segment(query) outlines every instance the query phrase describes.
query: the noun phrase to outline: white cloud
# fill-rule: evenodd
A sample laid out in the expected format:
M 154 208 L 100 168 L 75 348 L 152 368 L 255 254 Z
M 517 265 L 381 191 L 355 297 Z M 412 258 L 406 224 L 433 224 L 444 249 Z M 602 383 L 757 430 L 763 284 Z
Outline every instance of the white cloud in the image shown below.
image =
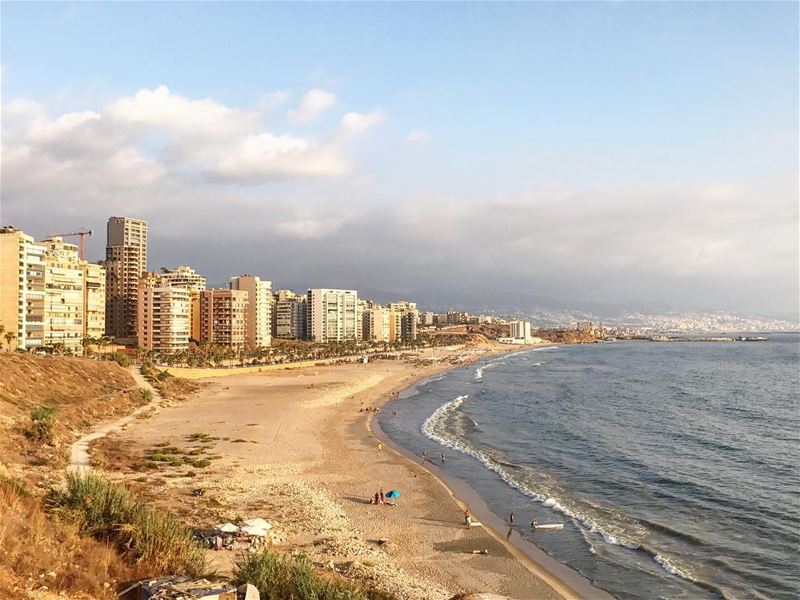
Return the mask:
M 413 143 L 417 143 L 426 141 L 430 139 L 430 135 L 428 131 L 422 130 L 414 130 L 409 133 L 406 138 L 408 142 Z
M 214 174 L 223 179 L 240 181 L 257 180 L 265 177 L 282 178 L 325 175 L 330 176 L 342 175 L 348 172 L 349 166 L 332 148 L 321 146 L 303 138 L 287 136 L 277 136 L 267 133 L 245 137 L 224 154 L 218 157 L 214 165 Z
M 306 123 L 312 121 L 337 104 L 337 97 L 332 93 L 316 88 L 308 91 L 302 98 L 298 107 L 288 112 L 289 118 L 293 121 L 301 123 Z
M 111 102 L 101 110 L 66 113 L 53 118 L 48 117 L 40 105 L 30 101 L 14 100 L 3 106 L 3 141 L 11 160 L 20 160 L 10 172 L 30 180 L 43 177 L 47 181 L 58 173 L 66 180 L 72 181 L 75 173 L 94 174 L 100 179 L 85 178 L 84 186 L 112 184 L 116 181 L 147 184 L 162 176 L 247 183 L 256 183 L 297 177 L 336 176 L 348 173 L 350 166 L 331 136 L 322 140 L 288 134 L 279 135 L 263 130 L 259 112 L 229 107 L 213 99 L 191 99 L 170 91 L 165 85 L 152 90 L 144 89 Z
M 344 115 L 341 122 L 341 131 L 344 136 L 352 136 L 360 134 L 383 121 L 384 115 L 383 110 L 379 108 L 367 113 L 361 113 L 351 112 Z
M 272 92 L 262 95 L 257 104 L 257 110 L 261 112 L 267 112 L 273 110 L 286 102 L 291 96 L 290 92 L 283 90 Z
M 178 133 L 192 137 L 212 136 L 216 138 L 234 136 L 251 130 L 257 126 L 257 115 L 243 110 L 228 107 L 211 99 L 192 100 L 173 93 L 163 84 L 154 90 L 142 89 L 133 96 L 121 98 L 107 106 L 104 112 L 110 120 L 127 125 L 153 128 L 161 132 Z

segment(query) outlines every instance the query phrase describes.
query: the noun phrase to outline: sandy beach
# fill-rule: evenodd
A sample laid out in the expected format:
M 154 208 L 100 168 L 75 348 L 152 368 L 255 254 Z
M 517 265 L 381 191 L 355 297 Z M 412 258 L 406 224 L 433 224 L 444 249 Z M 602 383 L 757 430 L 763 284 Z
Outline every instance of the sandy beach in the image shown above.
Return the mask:
M 125 480 L 163 506 L 182 515 L 192 526 L 209 527 L 221 522 L 261 516 L 273 525 L 273 543 L 288 550 L 301 549 L 324 567 L 396 593 L 401 598 L 447 599 L 460 592 L 489 592 L 520 599 L 578 597 L 573 585 L 536 563 L 488 528 L 464 527 L 463 506 L 440 478 L 392 447 L 369 426 L 372 413 L 361 409 L 378 406 L 416 381 L 452 367 L 445 361 L 424 367 L 397 359 L 361 364 L 312 367 L 297 370 L 235 375 L 204 380 L 204 388 L 187 402 L 162 408 L 147 418 L 137 420 L 95 445 L 91 459 L 112 477 Z M 212 464 L 189 472 L 184 468 L 155 465 L 145 457 L 159 446 L 171 445 L 187 452 L 197 447 L 198 438 L 203 439 Z M 397 506 L 374 506 L 368 500 L 379 488 L 402 490 Z M 236 555 L 230 551 L 209 551 L 209 560 L 221 573 L 230 570 Z

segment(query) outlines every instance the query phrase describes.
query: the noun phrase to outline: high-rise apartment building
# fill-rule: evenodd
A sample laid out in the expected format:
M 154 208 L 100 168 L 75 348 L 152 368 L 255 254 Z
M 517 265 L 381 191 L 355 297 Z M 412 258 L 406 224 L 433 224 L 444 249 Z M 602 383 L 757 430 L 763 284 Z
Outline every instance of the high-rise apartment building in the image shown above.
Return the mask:
M 416 303 L 405 301 L 399 301 L 388 304 L 389 314 L 389 341 L 412 341 L 417 339 L 417 324 L 419 316 Z
M 105 268 L 107 277 L 106 288 L 106 333 L 122 341 L 133 342 L 136 335 L 137 323 L 138 284 L 141 277 L 147 270 L 147 248 L 148 226 L 146 221 L 124 217 L 111 217 L 107 224 L 107 240 Z
M 232 290 L 246 291 L 248 295 L 246 326 L 246 342 L 248 347 L 253 348 L 271 346 L 272 293 L 271 288 L 271 281 L 261 280 L 259 276 L 245 275 L 230 278 L 229 287 Z
M 363 309 L 362 318 L 362 326 L 363 340 L 375 342 L 389 342 L 389 336 L 390 316 L 388 308 L 376 304 L 372 304 Z
M 82 261 L 84 276 L 84 304 L 83 335 L 95 339 L 103 337 L 105 333 L 106 284 L 106 273 L 104 267 L 98 264 Z
M 307 311 L 307 337 L 317 343 L 353 341 L 358 340 L 358 333 L 360 328 L 358 324 L 358 298 L 356 290 L 324 289 L 309 289 L 307 293 L 306 307 Z
M 510 337 L 515 339 L 529 341 L 532 337 L 531 322 L 520 320 L 514 320 L 509 323 L 510 331 Z
M 307 339 L 308 333 L 307 321 L 308 315 L 305 296 L 302 296 L 295 301 L 291 303 L 291 314 L 290 337 L 297 339 Z
M 190 340 L 198 343 L 201 337 L 200 326 L 201 317 L 200 312 L 200 296 L 202 291 L 206 289 L 206 278 L 198 273 L 191 267 L 184 265 L 169 269 L 162 269 L 159 277 L 162 283 L 174 287 L 180 287 L 188 289 L 190 293 L 189 318 L 190 318 Z
M 85 263 L 79 259 L 78 246 L 64 242 L 61 237 L 54 237 L 40 242 L 45 248 L 45 279 L 44 346 L 61 346 L 68 351 L 77 353 L 81 350 L 84 333 L 85 301 Z
M 209 343 L 218 344 L 235 348 L 243 348 L 247 342 L 246 335 L 248 292 L 242 290 L 220 289 L 205 289 L 201 294 L 200 315 L 200 340 Z
M 45 247 L 34 243 L 33 238 L 12 227 L 2 227 L 0 231 L 0 323 L 7 333 L 15 335 L 8 343 L 4 338 L 2 342 L 9 349 L 33 349 L 42 345 L 44 340 L 45 272 Z
M 302 339 L 306 337 L 306 297 L 289 290 L 279 290 L 273 294 L 273 330 L 275 337 L 287 339 Z
M 190 290 L 184 287 L 170 286 L 159 274 L 149 273 L 141 278 L 138 286 L 137 327 L 137 345 L 145 349 L 171 353 L 188 349 L 190 333 Z

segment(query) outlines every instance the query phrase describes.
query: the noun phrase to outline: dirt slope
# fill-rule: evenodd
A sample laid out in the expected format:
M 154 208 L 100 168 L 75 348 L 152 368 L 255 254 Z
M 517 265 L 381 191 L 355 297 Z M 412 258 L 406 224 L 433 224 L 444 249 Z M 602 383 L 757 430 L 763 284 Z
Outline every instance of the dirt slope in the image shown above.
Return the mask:
M 69 357 L 41 356 L 2 352 L 0 356 L 0 464 L 46 464 L 56 466 L 65 462 L 65 447 L 74 440 L 79 432 L 98 422 L 128 413 L 143 400 L 129 372 L 113 362 Z M 25 433 L 31 429 L 31 411 L 42 406 L 54 407 L 52 439 L 45 443 L 31 440 Z

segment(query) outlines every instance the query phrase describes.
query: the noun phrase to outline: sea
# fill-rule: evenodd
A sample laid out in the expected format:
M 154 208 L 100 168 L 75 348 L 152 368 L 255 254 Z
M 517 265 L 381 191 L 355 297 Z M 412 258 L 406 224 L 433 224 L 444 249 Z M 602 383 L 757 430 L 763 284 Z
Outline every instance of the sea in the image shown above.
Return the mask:
M 528 349 L 490 358 L 419 383 L 388 404 L 378 417 L 381 427 L 392 440 L 419 457 L 423 451 L 436 468 L 474 488 L 497 516 L 505 518 L 513 512 L 518 534 L 619 599 L 800 598 L 800 335 L 767 333 L 768 342 L 667 342 L 625 341 Z M 531 530 L 531 521 L 565 524 L 562 531 Z

